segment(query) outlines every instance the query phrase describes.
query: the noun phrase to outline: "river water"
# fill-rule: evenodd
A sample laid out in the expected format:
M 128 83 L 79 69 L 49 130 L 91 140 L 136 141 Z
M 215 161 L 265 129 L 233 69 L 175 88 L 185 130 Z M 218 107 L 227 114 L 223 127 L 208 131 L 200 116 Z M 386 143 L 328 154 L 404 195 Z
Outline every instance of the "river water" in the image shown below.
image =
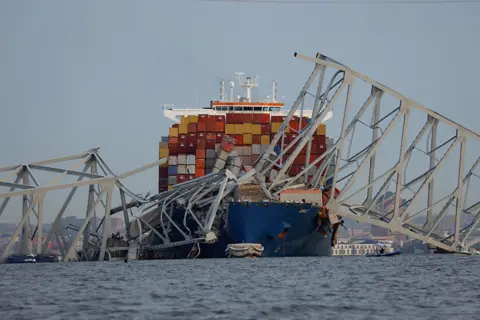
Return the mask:
M 402 255 L 404 256 L 374 258 L 358 257 L 275 258 L 243 259 L 139 261 L 100 263 L 93 262 L 25 265 L 0 265 L 0 319 L 245 319 L 480 319 L 480 257 L 449 255 Z

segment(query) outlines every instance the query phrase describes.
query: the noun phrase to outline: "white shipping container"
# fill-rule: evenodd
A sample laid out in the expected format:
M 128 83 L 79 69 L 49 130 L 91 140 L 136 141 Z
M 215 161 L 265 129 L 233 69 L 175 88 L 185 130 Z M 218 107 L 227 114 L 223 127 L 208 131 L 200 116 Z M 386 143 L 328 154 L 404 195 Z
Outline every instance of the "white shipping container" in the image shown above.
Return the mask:
M 215 144 L 215 150 L 217 153 L 220 148 L 220 144 L 216 143 L 218 144 Z
M 216 154 L 215 155 L 215 150 L 211 149 L 207 149 L 206 152 L 206 158 L 209 159 L 214 159 Z
M 182 155 L 178 155 L 178 165 L 186 165 L 187 163 L 187 156 L 184 154 L 180 154 Z
M 217 152 L 217 159 L 221 159 L 226 161 L 228 159 L 229 153 L 221 149 L 220 148 Z
M 252 147 L 250 146 L 243 146 L 243 155 L 246 156 L 251 156 L 252 152 Z
M 252 146 L 252 150 L 251 154 L 254 155 L 260 155 L 261 153 L 261 145 L 259 144 L 253 144 Z
M 168 162 L 169 166 L 176 166 L 178 163 L 177 156 L 169 156 L 168 158 Z
M 185 165 L 178 165 L 177 168 L 177 174 L 178 174 L 182 175 L 187 174 L 187 166 Z
M 214 167 L 218 168 L 219 169 L 223 169 L 225 167 L 226 161 L 221 159 L 217 159 L 214 165 Z
M 195 165 L 196 161 L 196 156 L 194 155 L 188 155 L 187 158 L 187 163 L 185 164 L 190 165 Z
M 168 179 L 168 185 L 173 185 L 177 184 L 177 176 L 169 176 Z
M 195 165 L 187 165 L 187 174 L 193 174 L 197 173 L 195 171 Z

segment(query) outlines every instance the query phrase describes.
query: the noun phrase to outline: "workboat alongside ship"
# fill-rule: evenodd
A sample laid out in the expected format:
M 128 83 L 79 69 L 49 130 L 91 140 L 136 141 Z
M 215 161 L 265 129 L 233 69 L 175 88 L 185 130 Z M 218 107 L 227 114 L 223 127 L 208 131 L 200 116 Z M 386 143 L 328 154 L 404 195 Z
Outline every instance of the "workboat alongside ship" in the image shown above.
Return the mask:
M 162 137 L 159 150 L 159 158 L 168 158 L 168 163 L 159 167 L 159 192 L 164 192 L 172 189 L 176 185 L 217 172 L 226 165 L 235 175 L 241 175 L 249 172 L 257 159 L 264 154 L 288 113 L 284 108 L 284 102 L 276 100 L 276 84 L 273 80 L 272 96 L 252 102 L 251 89 L 258 87 L 257 77 L 249 77 L 237 72 L 239 86 L 245 88 L 246 96 L 234 98 L 234 82 L 230 82 L 230 100 L 225 96 L 225 81 L 220 82 L 220 100 L 210 102 L 210 107 L 193 109 L 178 109 L 171 105 L 164 106 L 164 117 L 177 122 L 169 130 L 169 135 Z M 146 240 L 151 248 L 157 246 L 156 250 L 144 251 L 143 259 L 201 257 L 209 258 L 234 257 L 326 256 L 331 255 L 338 226 L 331 223 L 326 213 L 318 206 L 311 204 L 316 198 L 320 204 L 323 194 L 321 190 L 288 190 L 283 192 L 276 202 L 265 197 L 259 185 L 247 184 L 238 186 L 225 205 L 225 214 L 221 219 L 217 219 L 214 226 L 217 231 L 215 241 L 180 246 L 162 248 L 160 238 L 151 232 Z M 288 144 L 296 137 L 298 132 L 310 122 L 312 111 L 303 109 L 302 114 L 296 113 L 290 122 L 283 143 Z M 332 140 L 326 137 L 326 127 L 323 122 L 318 128 L 313 138 L 310 153 L 310 162 L 325 152 L 326 148 L 332 144 Z M 305 149 L 297 157 L 289 172 L 289 176 L 294 176 L 303 170 L 307 159 Z M 186 221 L 185 209 L 179 208 L 172 216 L 174 221 L 179 224 Z M 307 204 L 288 198 L 294 194 L 298 200 L 299 193 L 308 198 Z M 191 221 L 185 225 L 195 230 L 195 223 Z M 171 227 L 170 233 L 175 240 L 175 230 Z M 305 177 L 312 180 L 314 170 Z M 322 122 L 332 117 L 330 112 Z M 313 169 L 317 168 L 321 165 L 320 161 Z M 182 235 L 177 234 L 179 240 Z

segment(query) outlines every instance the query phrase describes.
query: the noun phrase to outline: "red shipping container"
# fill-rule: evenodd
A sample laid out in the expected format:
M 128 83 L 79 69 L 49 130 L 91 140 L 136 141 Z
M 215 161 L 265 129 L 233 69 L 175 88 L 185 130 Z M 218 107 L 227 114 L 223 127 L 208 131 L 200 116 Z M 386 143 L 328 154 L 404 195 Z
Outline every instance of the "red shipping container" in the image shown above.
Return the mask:
M 324 135 L 318 135 L 320 136 L 316 136 L 316 140 L 317 144 L 322 145 L 324 145 L 325 147 L 326 143 L 326 136 Z
M 176 143 L 169 143 L 168 146 L 169 151 L 169 155 L 174 155 L 178 154 L 178 144 Z
M 205 149 L 206 147 L 206 139 L 204 138 L 197 138 L 196 143 L 196 147 L 199 149 Z
M 202 114 L 198 116 L 198 123 L 206 123 L 207 121 L 207 115 L 203 114 Z
M 205 169 L 205 166 L 206 162 L 204 158 L 200 159 L 196 159 L 196 171 L 197 173 L 199 169 Z
M 194 133 L 190 133 L 188 134 L 187 135 L 187 140 L 186 138 L 187 143 L 191 143 L 196 144 L 196 134 Z
M 198 122 L 197 125 L 197 132 L 206 132 L 207 130 L 207 123 L 205 122 Z
M 197 132 L 196 136 L 198 137 L 196 138 L 206 138 L 206 133 L 204 132 Z
M 232 135 L 232 136 L 236 141 L 236 145 L 241 146 L 239 145 L 243 145 L 243 135 L 239 134 L 235 134 L 237 135 Z
M 235 117 L 233 113 L 227 113 L 226 116 L 226 123 L 231 124 L 235 123 Z
M 297 155 L 297 156 L 294 161 L 294 164 L 299 165 L 304 165 L 306 161 L 306 155 L 302 154 L 301 154 Z
M 208 119 L 206 124 L 206 128 L 207 132 L 215 132 L 215 121 L 213 120 Z
M 186 154 L 191 155 L 195 155 L 196 152 L 196 148 L 195 144 L 191 143 L 188 143 L 186 146 Z
M 225 123 L 220 121 L 216 121 L 214 127 L 214 131 L 217 132 L 224 132 L 225 130 Z
M 253 116 L 252 123 L 259 124 L 270 124 L 270 115 L 267 113 L 254 113 Z
M 231 152 L 233 148 L 233 145 L 229 142 L 225 140 L 221 140 L 223 141 L 220 144 L 220 148 L 227 152 Z
M 216 136 L 216 143 L 220 143 L 224 140 L 223 139 L 224 134 L 222 133 L 217 133 Z
M 159 177 L 160 179 L 164 179 L 168 178 L 168 167 L 159 167 Z
M 169 137 L 169 138 L 168 142 L 170 143 L 177 144 L 178 142 L 178 137 Z
M 187 127 L 188 127 L 188 132 L 195 133 L 196 133 L 197 129 L 197 123 L 189 123 Z
M 187 178 L 187 180 L 191 180 L 195 179 L 195 175 L 188 175 Z
M 294 132 L 298 132 L 299 130 L 299 120 L 297 119 L 291 119 L 289 123 L 289 127 L 294 130 L 296 131 Z
M 181 183 L 186 181 L 186 175 L 177 175 L 177 183 Z
M 271 131 L 270 125 L 268 124 L 261 124 L 261 134 L 264 135 L 269 135 Z
M 261 144 L 261 135 L 252 135 L 252 144 Z
M 221 116 L 221 115 L 219 116 L 215 116 L 216 122 L 221 122 L 225 123 L 225 116 Z
M 180 142 L 186 142 L 187 140 L 187 135 L 185 134 L 180 134 L 178 138 Z
M 178 124 L 174 124 L 173 123 L 172 128 L 179 128 L 179 124 L 177 123 Z
M 242 113 L 241 115 L 242 123 L 252 123 L 253 115 L 252 113 Z
M 216 139 L 207 139 L 206 142 L 206 149 L 215 149 Z
M 197 148 L 196 151 L 196 157 L 197 161 L 199 159 L 204 159 L 206 158 L 206 154 L 205 149 L 202 148 L 202 149 Z
M 181 154 L 186 154 L 187 150 L 187 148 L 186 143 L 182 142 L 181 141 L 178 145 L 178 153 Z
M 271 122 L 283 122 L 283 118 L 285 117 L 281 116 L 271 116 Z
M 207 132 L 205 136 L 208 141 L 208 139 L 212 140 L 215 140 L 216 138 L 216 133 L 213 133 L 209 132 L 208 134 Z
M 196 172 L 195 177 L 198 178 L 199 178 L 205 175 L 205 169 L 201 169 L 197 167 L 196 170 Z

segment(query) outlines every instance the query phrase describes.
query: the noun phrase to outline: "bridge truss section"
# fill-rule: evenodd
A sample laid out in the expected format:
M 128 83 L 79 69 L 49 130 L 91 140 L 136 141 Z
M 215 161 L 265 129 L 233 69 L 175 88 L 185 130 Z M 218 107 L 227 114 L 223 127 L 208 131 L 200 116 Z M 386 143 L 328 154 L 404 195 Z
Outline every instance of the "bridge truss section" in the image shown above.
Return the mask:
M 469 251 L 480 243 L 479 225 L 480 221 L 480 176 L 479 172 L 480 156 L 480 135 L 429 109 L 397 92 L 322 54 L 310 57 L 295 53 L 296 57 L 314 64 L 314 68 L 266 153 L 255 163 L 256 177 L 266 194 L 274 200 L 282 191 L 293 188 L 338 190 L 338 194 L 330 192 L 328 203 L 322 203 L 321 198 L 317 204 L 326 206 L 333 221 L 336 215 L 386 228 L 450 252 Z M 312 139 L 320 123 L 331 116 L 333 110 L 335 115 L 327 123 L 327 134 L 334 139 L 321 155 L 311 156 Z M 299 129 L 293 141 L 286 143 L 286 132 L 296 131 L 289 125 L 295 112 L 302 111 L 305 106 L 313 106 L 312 119 L 303 129 Z M 306 154 L 305 165 L 299 174 L 289 175 L 290 170 L 297 156 L 302 153 Z
M 122 180 L 148 169 L 157 167 L 168 160 L 163 159 L 120 175 L 115 175 L 99 154 L 97 148 L 80 154 L 47 160 L 0 168 L 0 216 L 4 214 L 9 215 L 8 219 L 19 221 L 0 258 L 0 263 L 6 262 L 11 251 L 22 254 L 47 254 L 49 242 L 56 240 L 61 251 L 64 261 L 93 260 L 103 261 L 114 250 L 128 250 L 128 248 L 107 248 L 107 240 L 110 236 L 111 226 L 110 216 L 123 211 L 125 224 L 129 226 L 129 217 L 128 210 L 149 203 L 150 199 L 133 193 L 124 186 Z M 78 233 L 72 238 L 66 237 L 61 221 L 69 206 L 74 208 L 68 211 L 79 217 L 78 208 L 83 205 L 86 212 L 83 226 L 69 226 Z M 58 211 L 49 231 L 44 233 L 44 215 Z M 115 193 L 121 201 L 120 207 L 112 208 L 112 200 Z M 83 234 L 83 244 L 81 252 L 76 252 L 77 245 Z M 99 220 L 91 219 L 103 211 Z M 63 196 L 67 196 L 64 203 L 58 202 Z M 130 238 L 128 226 L 125 235 Z M 13 250 L 16 244 L 19 249 Z

